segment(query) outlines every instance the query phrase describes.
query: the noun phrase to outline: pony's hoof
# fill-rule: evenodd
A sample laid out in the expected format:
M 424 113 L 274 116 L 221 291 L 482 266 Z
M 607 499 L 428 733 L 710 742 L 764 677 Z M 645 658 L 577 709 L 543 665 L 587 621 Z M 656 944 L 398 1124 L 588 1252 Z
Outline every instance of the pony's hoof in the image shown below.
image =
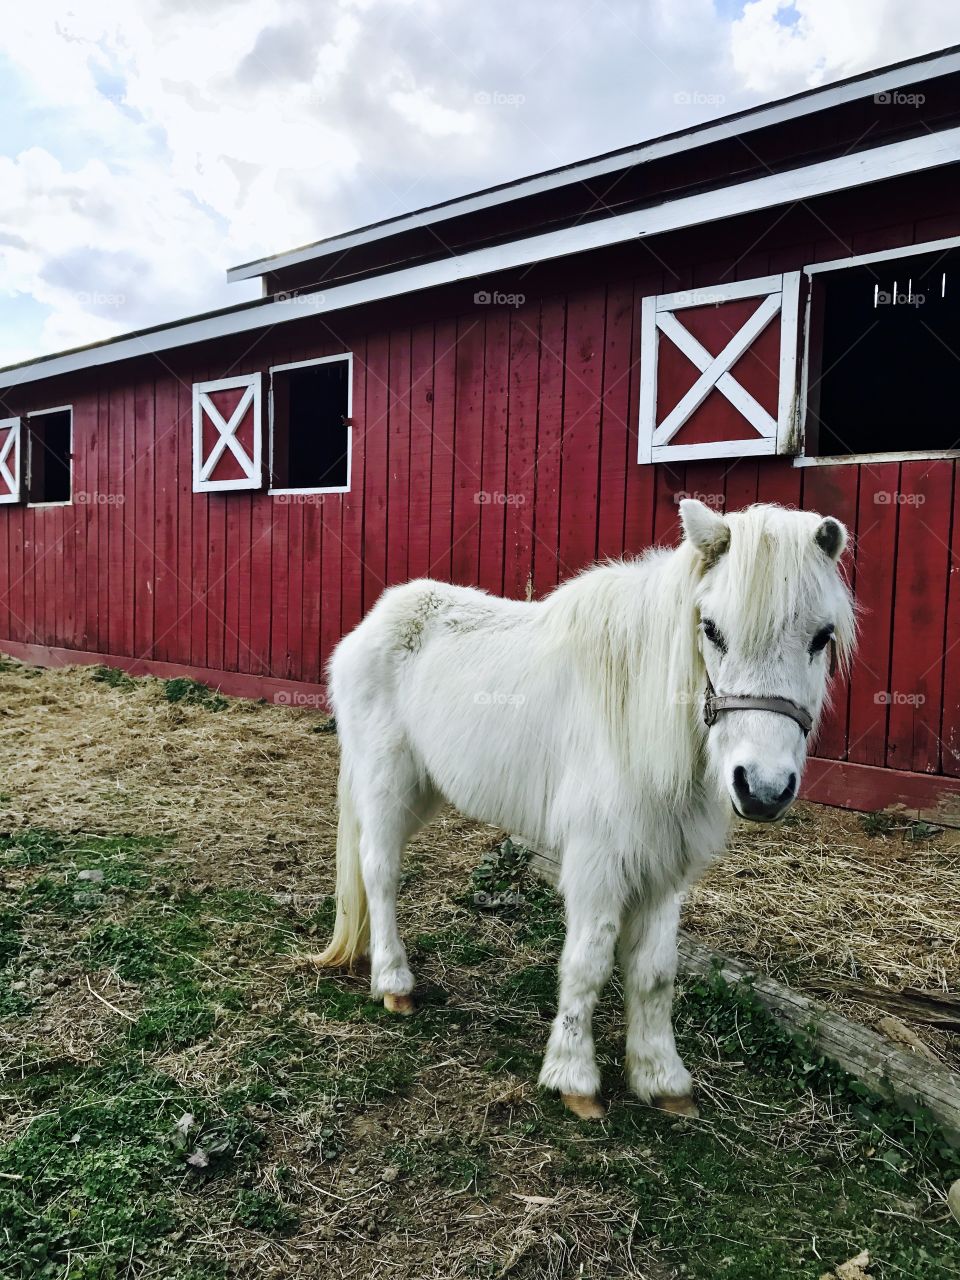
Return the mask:
M 651 1100 L 651 1105 L 657 1109 L 676 1115 L 692 1118 L 698 1118 L 699 1111 L 692 1095 L 658 1095 Z
M 412 1015 L 416 1009 L 411 995 L 384 993 L 383 1000 L 384 1008 L 389 1012 L 406 1016 Z
M 566 1093 L 560 1093 L 561 1100 L 566 1108 L 579 1119 L 586 1120 L 600 1120 L 606 1117 L 606 1107 L 597 1095 L 586 1095 Z

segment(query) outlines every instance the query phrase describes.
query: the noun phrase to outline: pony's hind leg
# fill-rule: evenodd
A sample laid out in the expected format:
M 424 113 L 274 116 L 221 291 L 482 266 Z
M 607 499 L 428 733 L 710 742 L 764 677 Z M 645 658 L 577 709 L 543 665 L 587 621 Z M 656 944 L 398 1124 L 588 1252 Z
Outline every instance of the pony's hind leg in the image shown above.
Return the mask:
M 357 799 L 361 830 L 360 845 L 361 870 L 368 903 L 370 938 L 370 980 L 372 997 L 382 1000 L 388 1011 L 404 1014 L 412 1013 L 414 980 L 397 924 L 396 904 L 403 851 L 408 840 L 435 812 L 437 801 L 432 789 L 414 777 L 412 769 L 395 772 L 393 778 L 381 776 L 367 794 Z

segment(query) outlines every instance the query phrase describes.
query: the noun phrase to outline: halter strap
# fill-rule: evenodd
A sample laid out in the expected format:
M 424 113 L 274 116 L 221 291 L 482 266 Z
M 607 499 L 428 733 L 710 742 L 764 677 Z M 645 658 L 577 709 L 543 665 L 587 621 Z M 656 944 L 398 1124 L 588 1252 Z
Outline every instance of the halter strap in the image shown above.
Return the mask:
M 734 710 L 757 710 L 768 711 L 784 715 L 794 720 L 800 727 L 805 737 L 810 733 L 813 721 L 806 709 L 788 699 L 776 697 L 765 697 L 742 695 L 717 695 L 708 676 L 704 707 L 704 721 L 709 728 L 716 723 L 720 712 Z
M 721 712 L 733 710 L 762 710 L 784 715 L 796 722 L 806 738 L 810 733 L 813 723 L 810 713 L 798 704 L 786 698 L 743 695 L 717 695 L 708 673 L 706 676 L 706 690 L 704 700 L 704 722 L 709 728 L 715 724 Z M 829 676 L 833 676 L 836 670 L 837 652 L 835 639 L 830 639 Z

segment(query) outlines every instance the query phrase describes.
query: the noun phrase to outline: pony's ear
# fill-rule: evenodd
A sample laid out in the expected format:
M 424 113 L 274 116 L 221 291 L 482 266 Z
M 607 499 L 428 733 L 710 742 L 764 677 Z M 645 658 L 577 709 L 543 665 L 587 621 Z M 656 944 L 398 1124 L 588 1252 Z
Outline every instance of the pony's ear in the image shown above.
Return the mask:
M 687 498 L 680 501 L 680 516 L 685 538 L 697 549 L 708 567 L 719 559 L 729 547 L 730 539 L 730 527 L 725 519 L 699 500 Z
M 817 529 L 815 535 L 815 541 L 820 548 L 831 560 L 836 561 L 840 558 L 847 544 L 848 536 L 846 527 L 839 521 L 832 517 L 825 517 Z

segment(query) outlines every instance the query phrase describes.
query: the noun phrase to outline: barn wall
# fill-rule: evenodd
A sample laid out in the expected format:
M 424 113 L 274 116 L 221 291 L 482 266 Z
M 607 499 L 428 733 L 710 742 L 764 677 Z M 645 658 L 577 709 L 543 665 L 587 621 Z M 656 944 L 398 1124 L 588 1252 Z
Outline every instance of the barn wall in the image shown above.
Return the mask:
M 426 574 L 522 598 L 538 597 L 594 559 L 676 541 L 678 495 L 699 494 L 731 511 L 757 500 L 794 504 L 837 514 L 855 535 L 848 567 L 863 613 L 860 654 L 850 679 L 840 686 L 816 749 L 821 758 L 850 765 L 840 778 L 859 777 L 854 765 L 958 779 L 960 772 L 960 493 L 953 460 L 799 469 L 778 458 L 650 467 L 637 465 L 640 300 L 647 294 L 756 276 L 838 256 L 960 233 L 960 217 L 949 213 L 949 192 L 926 179 L 926 192 L 891 187 L 886 200 L 850 197 L 758 225 L 755 219 L 664 241 L 661 254 L 637 246 L 487 284 L 526 296 L 520 305 L 477 305 L 463 290 L 328 319 L 298 322 L 256 335 L 114 366 L 7 395 L 8 413 L 72 401 L 74 408 L 74 502 L 69 507 L 0 507 L 0 645 L 41 661 L 93 655 L 163 673 L 189 669 L 236 691 L 290 699 L 319 690 L 332 648 L 390 584 Z M 346 349 L 355 352 L 353 490 L 347 495 L 194 494 L 191 489 L 191 384 Z

